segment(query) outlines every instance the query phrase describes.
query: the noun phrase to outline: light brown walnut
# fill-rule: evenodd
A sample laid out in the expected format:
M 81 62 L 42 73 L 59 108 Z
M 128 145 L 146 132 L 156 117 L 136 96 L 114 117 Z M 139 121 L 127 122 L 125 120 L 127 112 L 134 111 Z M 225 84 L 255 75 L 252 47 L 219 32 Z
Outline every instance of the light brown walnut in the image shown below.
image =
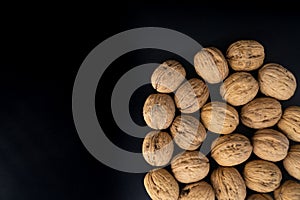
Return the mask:
M 288 180 L 284 182 L 279 188 L 274 191 L 274 194 L 275 200 L 299 200 L 300 198 L 300 184 L 296 182 L 291 180 Z
M 282 132 L 286 134 L 288 138 L 294 141 L 299 142 L 300 142 L 300 107 L 298 106 L 290 106 L 284 110 L 282 117 L 278 123 L 278 127 Z
M 214 191 L 211 185 L 204 181 L 200 181 L 200 182 L 190 184 L 185 186 L 182 190 L 180 194 L 180 196 L 178 200 L 215 200 L 215 196 Z
M 283 161 L 283 163 L 284 167 L 289 174 L 293 177 L 299 180 L 300 180 L 300 144 L 296 144 L 298 145 L 293 145 L 291 146 L 287 156 Z
M 254 194 L 250 195 L 247 199 L 248 200 L 273 200 L 273 199 L 270 195 L 266 194 Z

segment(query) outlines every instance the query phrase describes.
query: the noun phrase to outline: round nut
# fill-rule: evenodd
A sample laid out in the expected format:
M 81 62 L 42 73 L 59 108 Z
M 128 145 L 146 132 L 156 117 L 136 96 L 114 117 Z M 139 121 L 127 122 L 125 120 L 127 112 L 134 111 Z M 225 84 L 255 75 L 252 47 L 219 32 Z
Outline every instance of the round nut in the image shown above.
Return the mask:
M 211 175 L 211 179 L 212 185 L 216 193 L 217 198 L 220 199 L 229 200 L 233 199 L 238 200 L 244 200 L 246 196 L 246 187 L 243 179 L 239 172 L 234 168 L 232 167 L 219 167 L 213 171 Z
M 231 133 L 235 130 L 239 123 L 239 119 L 238 112 L 231 106 L 225 103 L 221 102 L 210 102 L 203 106 L 203 107 L 201 111 L 201 119 L 205 127 L 210 131 L 221 134 L 227 134 Z
M 180 196 L 178 200 L 215 200 L 215 195 L 212 187 L 211 186 L 211 185 L 204 181 L 201 181 L 199 182 L 187 185 L 182 189 Z
M 177 90 L 175 94 L 175 102 L 178 109 L 183 113 L 192 113 L 197 111 L 198 110 L 205 104 L 209 97 L 209 93 L 207 85 L 201 80 L 196 78 L 193 78 L 183 83 Z
M 266 194 L 254 194 L 250 195 L 247 199 L 248 200 L 273 200 L 273 199 L 270 195 Z
M 167 170 L 163 169 L 157 169 L 151 171 L 147 173 L 144 179 L 144 185 L 146 190 L 148 194 L 151 198 L 153 200 L 160 200 L 164 199 L 169 200 L 177 200 L 179 196 L 179 186 L 177 182 L 174 178 Z
M 244 168 L 244 176 L 245 182 L 247 187 L 257 192 L 265 193 L 274 191 L 280 184 L 282 178 L 282 174 L 279 168 L 273 163 L 268 161 L 260 160 L 254 160 L 247 163 Z
M 288 138 L 294 141 L 299 142 L 300 142 L 300 107 L 298 106 L 291 106 L 287 108 L 286 108 L 282 116 L 282 117 L 278 123 L 278 127 L 282 132 L 286 134 Z
M 299 180 L 300 180 L 300 144 L 296 145 L 291 146 L 287 156 L 283 161 L 283 163 L 284 167 L 289 174 L 293 177 Z
M 272 63 L 270 63 L 265 65 L 259 70 L 258 77 L 260 87 L 260 91 L 267 96 L 273 97 L 279 100 L 286 100 L 291 98 L 294 94 L 297 86 L 296 79 L 292 73 L 285 68 L 278 64 Z
M 229 63 L 232 68 L 233 69 L 237 71 L 250 71 L 258 69 L 263 63 L 265 57 L 264 48 L 259 42 L 252 40 L 240 40 L 230 45 L 228 49 L 227 48 L 226 56 Z
M 204 48 L 195 55 L 194 59 L 194 63 L 195 69 L 198 75 L 202 77 L 207 82 L 212 84 L 220 82 L 226 78 L 229 72 L 228 65 L 226 60 L 221 51 L 214 47 L 210 47 L 208 48 Z
M 274 191 L 274 194 L 275 200 L 299 200 L 300 198 L 300 184 L 296 182 L 291 180 L 288 180 L 284 182 L 279 188 Z
M 174 149 L 174 145 L 171 137 L 168 133 L 164 132 L 156 131 L 152 131 L 148 133 L 144 139 L 142 147 L 142 153 L 144 158 L 147 162 L 148 163 L 153 166 L 162 166 L 168 164 L 172 157 L 172 156 Z
M 143 116 L 146 123 L 149 127 L 155 129 L 160 130 L 168 128 L 171 124 L 175 115 L 175 107 L 173 99 L 168 95 L 166 94 L 151 94 L 146 100 L 143 109 Z
M 186 75 L 185 69 L 183 67 L 178 61 L 172 60 L 168 60 L 159 65 L 154 71 L 151 77 L 151 81 L 153 88 L 162 93 L 170 93 L 175 91 L 184 80 Z
M 187 151 L 182 153 L 175 156 L 171 162 L 171 168 L 173 173 L 175 177 L 179 182 L 186 183 L 190 183 L 199 181 L 206 177 L 209 171 L 210 166 L 208 158 L 200 152 L 198 151 Z
M 181 148 L 187 150 L 195 150 L 199 147 L 206 137 L 206 131 L 204 127 L 200 121 L 199 123 L 199 120 L 192 116 L 186 115 L 181 115 L 176 117 L 171 126 L 170 129 L 172 135 L 176 144 Z
M 234 106 L 238 106 L 243 105 L 249 102 L 254 99 L 258 92 L 259 88 L 258 82 L 255 79 L 250 73 L 244 72 L 236 72 L 225 79 L 224 83 L 221 85 L 220 89 L 220 93 L 223 99 L 229 103 Z
M 218 164 L 222 166 L 232 166 L 240 164 L 246 161 L 250 156 L 252 152 L 252 146 L 249 140 L 246 136 L 240 134 L 234 133 L 236 134 L 231 134 L 222 136 L 217 138 L 212 144 L 211 151 L 211 155 Z
M 270 161 L 275 162 L 282 160 L 287 156 L 289 145 L 289 141 L 285 135 L 275 130 L 271 129 L 261 129 L 256 132 L 252 139 L 253 146 L 253 150 L 254 154 L 258 156 L 259 158 Z
M 258 129 L 266 128 L 269 127 L 273 126 L 280 120 L 282 113 L 281 104 L 276 100 L 272 98 L 267 97 L 263 97 L 261 98 L 257 98 L 251 101 L 242 107 L 241 112 L 241 120 L 243 124 L 251 128 Z

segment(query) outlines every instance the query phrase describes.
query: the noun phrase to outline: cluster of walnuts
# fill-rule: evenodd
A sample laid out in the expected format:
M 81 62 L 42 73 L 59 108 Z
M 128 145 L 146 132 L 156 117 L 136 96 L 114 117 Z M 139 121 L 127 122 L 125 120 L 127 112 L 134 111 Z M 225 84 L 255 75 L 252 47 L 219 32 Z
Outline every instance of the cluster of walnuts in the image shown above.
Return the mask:
M 214 200 L 215 196 L 221 200 L 242 200 L 246 198 L 249 200 L 272 199 L 271 193 L 276 200 L 300 200 L 300 185 L 296 180 L 300 180 L 300 144 L 296 144 L 300 141 L 300 107 L 292 106 L 283 110 L 280 101 L 289 99 L 294 95 L 296 88 L 296 80 L 293 74 L 281 65 L 274 63 L 264 64 L 265 53 L 263 45 L 253 40 L 241 40 L 230 45 L 226 53 L 226 58 L 216 47 L 203 48 L 194 56 L 194 66 L 197 73 L 200 77 L 185 80 L 186 72 L 182 64 L 174 60 L 167 60 L 156 68 L 151 77 L 152 86 L 158 93 L 152 94 L 146 99 L 143 109 L 143 114 L 146 124 L 154 130 L 147 134 L 144 140 L 142 148 L 143 155 L 147 163 L 158 168 L 147 173 L 144 179 L 144 184 L 147 192 L 153 200 Z M 209 159 L 198 150 L 207 135 L 207 130 L 221 135 L 213 141 L 211 147 L 211 157 L 220 166 L 211 170 Z M 222 83 L 218 90 L 224 101 L 208 101 L 210 96 L 208 84 Z M 254 131 L 253 137 L 249 138 L 242 134 L 234 132 L 240 122 Z M 276 162 L 283 161 L 284 168 L 295 180 L 289 180 L 282 183 L 282 173 Z M 184 151 L 173 157 L 175 143 Z M 239 172 L 234 166 L 246 162 L 243 171 Z M 257 193 L 250 196 L 247 193 L 246 186 Z M 247 161 L 253 152 L 259 159 Z M 171 162 L 171 172 L 162 167 Z M 202 181 L 212 170 L 209 182 Z M 200 112 L 199 120 L 191 114 L 196 112 Z M 259 70 L 256 78 L 251 74 L 255 70 Z M 240 113 L 236 110 L 235 106 L 241 106 Z M 184 184 L 184 188 L 179 188 L 178 182 Z M 229 75 L 229 66 L 234 72 Z M 260 90 L 262 97 L 256 97 Z M 295 145 L 290 145 L 290 140 L 295 142 Z M 168 93 L 174 93 L 173 99 Z M 176 110 L 182 114 L 176 116 Z

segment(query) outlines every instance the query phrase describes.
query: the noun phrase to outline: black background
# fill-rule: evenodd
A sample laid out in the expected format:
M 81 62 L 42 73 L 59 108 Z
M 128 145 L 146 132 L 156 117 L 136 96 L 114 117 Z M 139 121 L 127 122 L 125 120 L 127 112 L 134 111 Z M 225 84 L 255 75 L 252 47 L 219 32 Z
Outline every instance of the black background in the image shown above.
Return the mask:
M 230 4 L 237 7 L 229 7 L 216 2 L 208 3 L 145 3 L 115 3 L 115 5 L 93 5 L 85 6 L 78 4 L 76 9 L 71 5 L 33 5 L 38 8 L 25 9 L 24 5 L 2 6 L 1 19 L 1 35 L 0 86 L 1 90 L 0 151 L 0 199 L 104 199 L 149 199 L 143 187 L 143 174 L 130 174 L 117 171 L 105 166 L 91 156 L 82 144 L 78 136 L 73 123 L 71 105 L 73 84 L 77 71 L 84 59 L 92 49 L 105 39 L 119 32 L 133 28 L 148 26 L 156 26 L 177 30 L 193 38 L 204 46 L 214 46 L 225 52 L 229 44 L 240 39 L 254 39 L 265 45 L 266 55 L 265 62 L 277 62 L 288 68 L 300 80 L 299 68 L 300 42 L 300 22 L 296 7 L 289 2 L 276 3 L 277 7 L 264 7 L 254 2 L 244 5 Z M 124 55 L 110 66 L 99 84 L 96 106 L 100 122 L 106 129 L 110 129 L 107 136 L 118 146 L 136 152 L 140 151 L 142 140 L 129 137 L 115 127 L 107 107 L 113 85 L 120 76 L 135 65 L 150 62 L 161 62 L 170 58 L 176 58 L 183 62 L 190 72 L 191 77 L 196 76 L 190 66 L 178 56 L 157 50 L 143 50 Z M 145 94 L 141 93 L 142 89 L 136 92 L 131 102 L 131 115 L 138 124 L 142 124 L 140 109 L 147 94 L 154 91 L 148 86 L 144 86 Z M 298 89 L 293 99 L 282 102 L 284 107 L 291 105 L 299 105 L 300 93 Z M 245 135 L 250 135 L 253 131 L 245 130 Z M 285 172 L 285 179 L 290 178 Z M 241 126 L 239 130 L 244 130 Z

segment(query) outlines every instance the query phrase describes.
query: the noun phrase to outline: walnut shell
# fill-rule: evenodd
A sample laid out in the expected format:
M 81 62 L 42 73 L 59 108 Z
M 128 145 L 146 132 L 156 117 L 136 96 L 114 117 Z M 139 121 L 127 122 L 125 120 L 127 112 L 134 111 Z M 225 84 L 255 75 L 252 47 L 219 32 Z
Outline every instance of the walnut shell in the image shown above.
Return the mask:
M 146 190 L 148 194 L 151 198 L 153 200 L 163 200 L 161 199 L 168 200 L 177 200 L 179 196 L 179 186 L 177 182 L 174 178 L 167 170 L 163 169 L 157 169 L 151 171 L 147 173 L 144 179 L 144 185 Z
M 225 79 L 224 83 L 221 85 L 220 89 L 220 93 L 223 99 L 232 105 L 237 106 L 243 105 L 249 102 L 254 99 L 258 92 L 259 88 L 258 82 L 255 79 L 250 73 L 244 72 L 236 72 Z
M 154 71 L 151 77 L 151 81 L 153 88 L 162 93 L 167 93 L 174 92 L 184 80 L 186 75 L 185 69 L 183 67 L 178 61 L 172 60 L 168 60 L 159 65 Z
M 227 134 L 231 133 L 235 130 L 239 123 L 239 119 L 238 112 L 231 106 L 225 103 L 221 102 L 210 102 L 203 106 L 203 107 L 201 111 L 201 119 L 205 127 L 210 131 L 221 134 Z
M 258 79 L 260 87 L 260 91 L 267 96 L 273 97 L 279 100 L 286 100 L 291 98 L 294 94 L 296 90 L 297 85 L 295 76 L 289 71 L 285 68 L 278 64 L 272 63 L 271 63 L 264 65 L 259 71 L 258 75 Z
M 227 200 L 233 200 L 231 199 L 238 200 L 244 200 L 246 196 L 246 187 L 243 179 L 239 172 L 235 168 L 231 167 L 219 167 L 212 172 L 211 177 L 211 182 L 214 189 L 217 197 L 218 199 Z
M 252 139 L 253 147 L 253 151 L 259 158 L 270 161 L 275 162 L 282 160 L 287 156 L 289 145 L 289 141 L 286 136 L 278 131 L 271 129 L 261 129 L 256 132 Z
M 227 62 L 221 51 L 214 47 L 210 47 L 208 48 L 204 48 L 195 55 L 194 59 L 194 63 L 195 69 L 198 75 L 202 77 L 207 82 L 212 84 L 221 82 L 223 80 L 228 76 L 229 70 Z
M 299 200 L 300 198 L 300 184 L 296 182 L 291 180 L 288 180 L 284 182 L 279 188 L 274 191 L 274 194 L 275 200 Z
M 177 90 L 175 94 L 175 102 L 178 109 L 183 113 L 192 113 L 197 111 L 198 110 L 205 104 L 209 97 L 209 93 L 207 85 L 201 80 L 196 78 L 193 78 L 183 83 Z
M 245 165 L 244 170 L 244 172 L 243 170 L 245 182 L 247 187 L 257 192 L 265 193 L 274 191 L 279 186 L 282 179 L 282 174 L 279 168 L 273 163 L 268 161 L 260 160 L 254 160 L 249 162 Z
M 162 166 L 168 164 L 172 157 L 174 149 L 174 145 L 171 137 L 168 133 L 164 132 L 156 131 L 152 131 L 148 133 L 144 139 L 142 147 L 142 153 L 144 158 L 147 162 L 148 163 L 153 166 Z
M 273 199 L 270 195 L 266 194 L 254 194 L 250 195 L 247 199 L 248 200 L 273 200 Z
M 246 161 L 250 156 L 252 152 L 252 146 L 249 139 L 245 136 L 240 134 L 234 133 L 236 134 L 231 134 L 222 136 L 217 138 L 212 144 L 211 151 L 211 155 L 218 164 L 222 166 L 232 166 L 240 164 Z
M 186 183 L 190 183 L 199 181 L 206 177 L 209 171 L 210 167 L 209 161 L 207 157 L 200 152 L 198 151 L 186 151 L 175 156 L 171 162 L 171 168 L 173 173 L 175 177 L 179 182 Z
M 282 132 L 286 134 L 288 138 L 294 141 L 299 142 L 300 142 L 300 107 L 298 106 L 290 106 L 284 110 L 282 117 L 278 123 L 278 127 Z
M 171 126 L 170 129 L 172 135 L 176 144 L 181 148 L 187 150 L 194 150 L 198 148 L 204 140 L 206 137 L 206 131 L 204 127 L 200 121 L 194 117 L 193 116 L 185 115 L 181 115 L 176 117 Z
M 213 188 L 212 189 L 211 185 L 204 181 L 201 181 L 199 182 L 187 185 L 182 189 L 180 196 L 178 200 L 215 200 L 215 196 Z
M 266 97 L 260 97 L 262 98 L 257 98 L 251 101 L 242 107 L 241 112 L 241 120 L 243 124 L 251 128 L 258 129 L 266 128 L 269 127 L 273 126 L 280 120 L 282 113 L 281 104 L 276 100 L 272 98 Z
M 228 49 L 227 48 L 226 56 L 229 63 L 232 69 L 236 71 L 250 71 L 258 69 L 263 63 L 265 57 L 264 48 L 259 42 L 252 40 L 240 40 L 230 45 Z
M 146 123 L 149 127 L 155 129 L 160 130 L 168 128 L 171 124 L 175 115 L 175 105 L 173 100 L 169 95 L 165 94 L 151 94 L 146 100 L 143 109 L 143 116 Z
M 296 145 L 291 146 L 287 156 L 283 161 L 283 163 L 284 167 L 289 174 L 295 178 L 299 180 L 300 180 L 300 144 Z

